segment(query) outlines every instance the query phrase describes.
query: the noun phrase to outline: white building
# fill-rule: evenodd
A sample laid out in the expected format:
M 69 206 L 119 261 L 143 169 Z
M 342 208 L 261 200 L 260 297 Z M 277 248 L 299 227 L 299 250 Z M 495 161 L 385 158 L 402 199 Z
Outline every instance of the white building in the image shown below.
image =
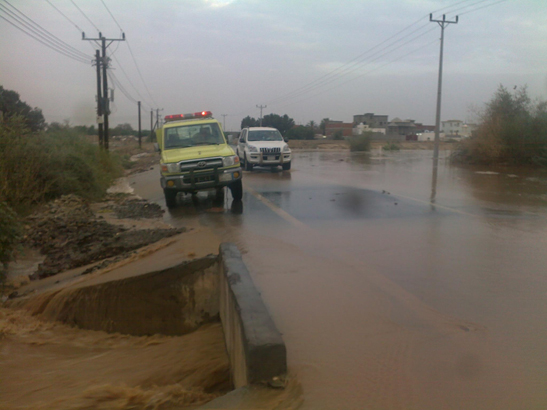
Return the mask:
M 460 120 L 449 120 L 447 121 L 442 121 L 442 125 L 441 130 L 448 138 L 467 138 L 471 136 L 473 132 L 477 128 L 476 124 L 472 124 L 466 123 Z
M 372 128 L 367 124 L 360 123 L 352 129 L 352 132 L 354 136 L 358 135 L 362 135 L 365 131 L 366 132 L 380 133 L 385 135 L 387 129 L 383 128 Z

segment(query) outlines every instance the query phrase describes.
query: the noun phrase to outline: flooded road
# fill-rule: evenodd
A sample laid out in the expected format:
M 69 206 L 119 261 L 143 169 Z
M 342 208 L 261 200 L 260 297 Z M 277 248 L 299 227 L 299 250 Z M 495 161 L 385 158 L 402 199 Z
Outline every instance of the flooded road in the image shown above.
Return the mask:
M 245 192 L 242 204 L 233 204 L 229 193 L 220 205 L 206 194 L 182 197 L 179 207 L 165 214 L 166 221 L 177 226 L 207 225 L 228 241 L 238 243 L 255 282 L 287 344 L 290 372 L 301 381 L 304 392 L 304 408 L 315 409 L 501 409 L 543 409 L 547 407 L 547 360 L 545 354 L 547 302 L 547 172 L 505 168 L 491 169 L 450 166 L 443 152 L 435 185 L 432 180 L 432 151 L 403 151 L 394 153 L 296 152 L 292 172 L 273 172 L 259 169 L 244 175 Z M 132 178 L 135 193 L 164 205 L 157 169 Z

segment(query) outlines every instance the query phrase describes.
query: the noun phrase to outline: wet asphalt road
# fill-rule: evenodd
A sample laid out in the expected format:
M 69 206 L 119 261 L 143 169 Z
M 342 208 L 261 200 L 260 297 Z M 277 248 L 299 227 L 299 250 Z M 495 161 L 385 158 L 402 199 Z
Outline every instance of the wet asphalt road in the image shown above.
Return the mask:
M 260 169 L 244 174 L 244 201 L 234 204 L 229 193 L 221 203 L 206 193 L 180 198 L 180 207 L 166 213 L 165 220 L 175 225 L 199 224 L 210 227 L 225 240 L 237 243 L 260 291 L 287 343 L 290 370 L 302 382 L 306 409 L 418 408 L 544 408 L 547 404 L 547 363 L 545 353 L 547 302 L 547 172 L 514 169 L 486 169 L 452 166 L 445 160 L 440 161 L 438 179 L 433 185 L 431 151 L 409 151 L 390 154 L 350 154 L 346 152 L 297 152 L 290 173 Z M 157 169 L 134 177 L 130 180 L 137 194 L 164 205 Z

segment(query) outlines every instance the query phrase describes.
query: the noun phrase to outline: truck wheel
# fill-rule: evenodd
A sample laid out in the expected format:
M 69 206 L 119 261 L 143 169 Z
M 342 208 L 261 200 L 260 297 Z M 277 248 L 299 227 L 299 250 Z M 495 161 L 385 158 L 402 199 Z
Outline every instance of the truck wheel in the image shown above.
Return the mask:
M 291 168 L 291 162 L 287 162 L 289 163 L 284 163 L 282 164 L 282 168 L 284 171 L 292 169 Z
M 229 186 L 231 190 L 234 201 L 241 201 L 243 194 L 242 180 L 241 179 L 236 181 L 230 185 Z
M 176 207 L 177 203 L 176 201 L 177 191 L 166 189 L 164 189 L 164 194 L 165 198 L 166 206 L 171 209 Z
M 252 171 L 253 169 L 253 164 L 249 163 L 249 162 L 246 157 L 245 155 L 245 162 L 244 160 L 245 166 L 245 170 L 248 171 Z

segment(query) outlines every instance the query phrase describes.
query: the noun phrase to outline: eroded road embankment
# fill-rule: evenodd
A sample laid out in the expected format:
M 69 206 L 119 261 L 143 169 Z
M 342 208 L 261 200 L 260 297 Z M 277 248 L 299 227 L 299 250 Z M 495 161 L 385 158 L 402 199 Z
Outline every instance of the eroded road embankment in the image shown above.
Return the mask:
M 231 390 L 229 364 L 218 314 L 208 308 L 216 299 L 211 283 L 217 280 L 213 266 L 217 258 L 209 255 L 218 249 L 219 241 L 206 230 L 173 229 L 161 222 L 161 208 L 135 198 L 115 197 L 100 204 L 89 205 L 78 198 L 68 197 L 54 203 L 29 219 L 27 242 L 43 248 L 45 259 L 38 271 L 30 272 L 37 279 L 17 289 L 0 311 L 0 367 L 4 376 L 0 378 L 0 409 L 154 409 L 195 408 Z
M 220 239 L 206 228 L 196 227 L 167 235 L 158 241 L 91 264 L 75 263 L 77 267 L 28 283 L 12 293 L 4 308 L 0 308 L 0 369 L 10 377 L 0 377 L 0 410 L 42 409 L 196 409 L 207 403 L 208 408 L 272 409 L 276 408 L 295 409 L 302 405 L 300 385 L 291 378 L 284 390 L 254 389 L 227 394 L 232 388 L 229 363 L 218 313 L 218 263 L 217 255 Z M 84 241 L 79 229 L 85 232 L 85 219 L 120 226 L 135 236 L 139 230 L 158 229 L 171 233 L 170 227 L 164 224 L 152 205 L 140 200 L 113 198 L 106 202 L 89 206 L 92 213 L 75 198 L 64 198 L 65 204 L 53 212 L 45 212 L 35 221 L 54 244 L 44 239 L 42 243 L 55 249 L 74 249 L 85 254 L 102 249 L 102 244 Z M 140 215 L 143 208 L 147 208 L 153 218 L 129 219 Z M 71 266 L 73 252 L 68 252 L 67 266 Z M 84 223 L 73 229 L 70 220 Z M 75 234 L 63 237 L 59 232 Z M 77 217 L 63 218 L 64 213 Z

